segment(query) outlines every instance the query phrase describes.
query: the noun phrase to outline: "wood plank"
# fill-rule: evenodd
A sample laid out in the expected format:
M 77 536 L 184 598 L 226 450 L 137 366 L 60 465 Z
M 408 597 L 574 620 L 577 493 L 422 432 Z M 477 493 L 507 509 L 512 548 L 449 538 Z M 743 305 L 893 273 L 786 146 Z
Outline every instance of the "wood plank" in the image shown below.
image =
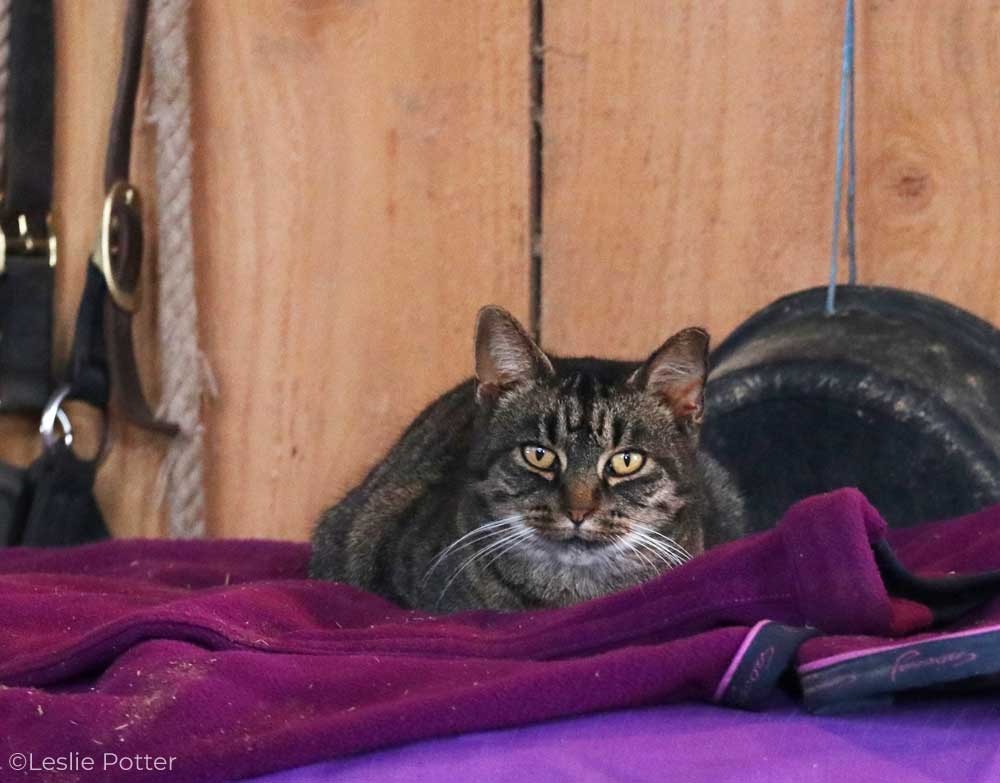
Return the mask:
M 528 306 L 529 10 L 527 0 L 496 4 L 422 2 L 305 4 L 231 1 L 195 4 L 192 42 L 195 78 L 195 222 L 204 346 L 218 380 L 220 397 L 207 408 L 209 524 L 214 535 L 304 538 L 320 511 L 356 483 L 427 401 L 472 372 L 472 330 L 475 311 L 483 302 L 498 301 L 526 319 Z
M 1000 325 L 1000 137 L 995 133 L 1000 116 L 1000 93 L 995 86 L 1000 59 L 1000 9 L 995 4 L 950 0 L 940 3 L 878 3 L 864 3 L 858 95 L 862 206 L 859 221 L 866 281 L 912 288 L 946 299 Z
M 785 293 L 825 282 L 828 261 L 843 4 L 813 0 L 755 3 L 631 0 L 615 3 L 551 0 L 545 4 L 544 203 L 542 339 L 558 352 L 642 356 L 673 330 L 699 322 L 720 339 L 747 315 Z M 1000 239 L 1000 140 L 993 131 L 1000 116 L 1000 94 L 992 87 L 998 60 L 998 11 L 989 4 L 950 0 L 940 3 L 887 3 L 871 1 L 858 3 L 859 239 L 862 283 L 905 286 L 946 298 L 986 318 L 1000 319 L 999 270 L 994 249 Z

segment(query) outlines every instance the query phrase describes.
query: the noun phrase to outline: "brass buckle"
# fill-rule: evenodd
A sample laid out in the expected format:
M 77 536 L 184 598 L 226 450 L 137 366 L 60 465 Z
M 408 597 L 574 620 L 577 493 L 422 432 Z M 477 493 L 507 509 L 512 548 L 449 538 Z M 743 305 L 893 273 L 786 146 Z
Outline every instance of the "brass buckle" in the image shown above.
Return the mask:
M 93 255 L 93 262 L 102 273 L 112 299 L 119 308 L 130 313 L 138 311 L 140 305 L 139 286 L 143 247 L 142 243 L 141 202 L 139 191 L 128 182 L 121 180 L 113 184 L 104 201 L 99 236 Z
M 0 276 L 5 272 L 7 255 L 47 256 L 49 267 L 55 267 L 57 262 L 57 239 L 52 229 L 51 214 L 46 215 L 45 222 L 45 232 L 43 236 L 36 235 L 31 232 L 27 215 L 21 213 L 17 218 L 17 234 L 8 236 L 6 232 L 0 224 Z

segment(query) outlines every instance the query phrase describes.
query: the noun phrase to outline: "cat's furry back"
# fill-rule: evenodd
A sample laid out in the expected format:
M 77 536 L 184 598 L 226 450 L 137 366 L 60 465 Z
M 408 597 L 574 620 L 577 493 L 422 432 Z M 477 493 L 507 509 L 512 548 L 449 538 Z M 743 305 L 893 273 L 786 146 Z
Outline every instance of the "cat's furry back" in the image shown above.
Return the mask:
M 404 606 L 439 611 L 485 608 L 508 610 L 566 605 L 628 587 L 680 562 L 711 544 L 742 534 L 742 503 L 724 470 L 696 448 L 705 367 L 693 367 L 684 350 L 703 360 L 708 345 L 686 346 L 689 336 L 657 361 L 657 353 L 645 364 L 587 359 L 548 359 L 508 314 L 491 307 L 481 315 L 477 339 L 477 380 L 466 381 L 428 406 L 363 482 L 323 515 L 314 534 L 310 576 L 345 582 L 384 596 Z M 632 477 L 615 475 L 608 460 L 627 452 L 642 466 Z M 699 377 L 693 392 L 689 383 L 692 370 Z M 682 384 L 669 373 L 680 368 Z M 553 465 L 539 469 L 552 455 Z

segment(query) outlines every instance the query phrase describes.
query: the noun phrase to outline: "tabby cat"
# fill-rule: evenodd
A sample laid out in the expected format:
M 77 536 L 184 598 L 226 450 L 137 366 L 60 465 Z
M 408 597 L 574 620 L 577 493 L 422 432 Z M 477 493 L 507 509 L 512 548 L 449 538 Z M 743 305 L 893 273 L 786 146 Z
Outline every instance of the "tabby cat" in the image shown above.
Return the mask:
M 313 537 L 311 577 L 341 581 L 378 593 L 406 607 L 445 612 L 477 608 L 508 610 L 565 606 L 635 585 L 682 563 L 711 544 L 742 533 L 742 502 L 722 468 L 697 448 L 709 339 L 706 331 L 690 327 L 673 336 L 643 363 L 547 357 L 509 313 L 490 305 L 479 312 L 475 341 L 476 377 L 451 390 L 424 410 L 364 481 L 321 517 Z

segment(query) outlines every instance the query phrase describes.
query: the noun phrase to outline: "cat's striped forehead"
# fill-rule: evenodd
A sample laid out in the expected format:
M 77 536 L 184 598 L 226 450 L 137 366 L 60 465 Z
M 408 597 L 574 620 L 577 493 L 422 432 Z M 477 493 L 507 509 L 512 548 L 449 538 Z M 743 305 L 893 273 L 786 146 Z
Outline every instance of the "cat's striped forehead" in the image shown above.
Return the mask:
M 605 446 L 616 448 L 636 434 L 636 429 L 641 427 L 634 404 L 634 394 L 624 394 L 621 383 L 606 381 L 585 372 L 574 372 L 560 379 L 549 402 L 538 415 L 538 433 L 541 440 L 554 444 L 564 443 L 575 433 L 585 434 Z

